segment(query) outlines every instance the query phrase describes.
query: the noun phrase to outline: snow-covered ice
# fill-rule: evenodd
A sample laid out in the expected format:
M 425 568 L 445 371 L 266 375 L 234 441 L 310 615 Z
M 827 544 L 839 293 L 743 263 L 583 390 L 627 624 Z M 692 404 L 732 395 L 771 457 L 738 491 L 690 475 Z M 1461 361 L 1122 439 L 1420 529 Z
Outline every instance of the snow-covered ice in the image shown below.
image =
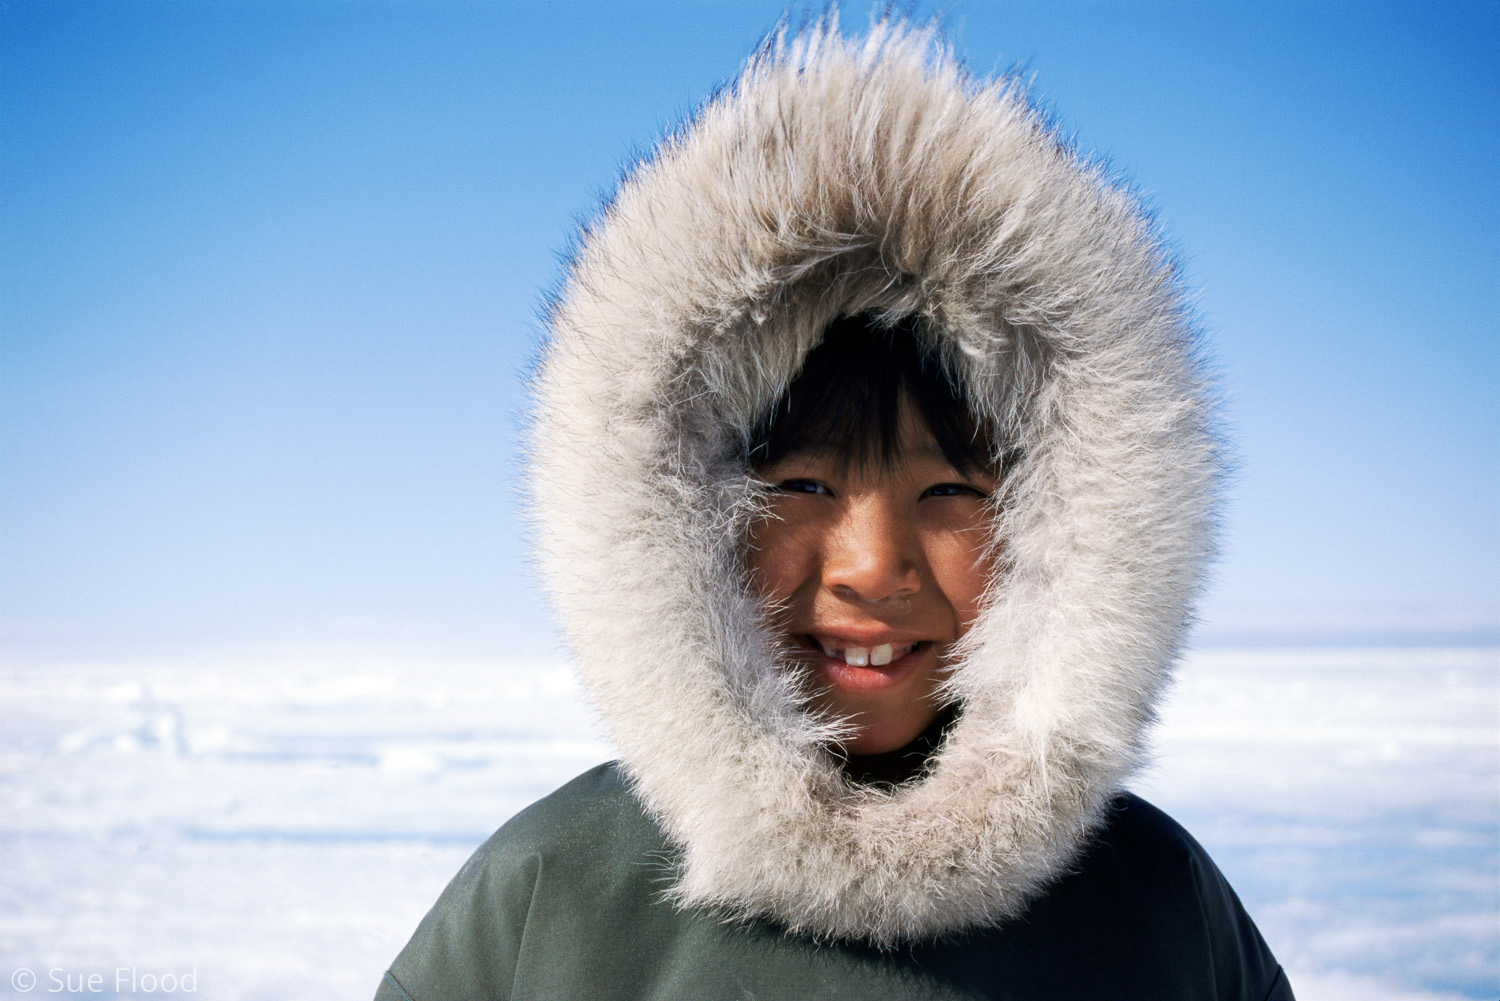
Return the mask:
M 610 756 L 565 666 L 554 663 L 370 663 L 340 657 L 269 663 L 9 664 L 0 669 L 0 846 L 0 997 L 199 997 L 216 1001 L 336 1001 L 364 999 L 448 878 L 498 823 L 578 772 Z M 1217 858 L 1289 971 L 1301 1001 L 1444 1001 L 1500 995 L 1500 649 L 1204 651 L 1188 658 L 1157 733 L 1158 760 L 1135 787 L 1182 821 Z M 196 992 L 144 992 L 142 978 L 195 976 Z M 51 991 L 58 978 L 99 975 L 103 991 Z M 30 992 L 19 990 L 12 977 L 23 968 L 38 977 Z
M 1200 651 L 1184 665 L 1157 734 L 1158 764 L 1136 783 L 1136 789 L 1172 813 L 1212 852 L 1291 975 L 1300 999 L 1500 998 L 1500 651 L 1493 649 Z

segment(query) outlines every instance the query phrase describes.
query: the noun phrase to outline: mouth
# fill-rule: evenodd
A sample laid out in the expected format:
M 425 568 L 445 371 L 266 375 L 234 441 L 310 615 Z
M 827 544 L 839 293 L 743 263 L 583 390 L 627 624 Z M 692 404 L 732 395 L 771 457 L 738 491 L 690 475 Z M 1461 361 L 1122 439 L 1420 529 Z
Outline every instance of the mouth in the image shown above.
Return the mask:
M 838 640 L 809 636 L 805 638 L 830 659 L 842 662 L 850 667 L 889 666 L 895 661 L 913 652 L 919 647 L 923 646 L 925 642 L 885 643 L 870 646 L 844 645 Z
M 935 645 L 930 641 L 889 642 L 864 645 L 831 636 L 805 635 L 801 639 L 810 661 L 825 686 L 855 697 L 873 697 L 902 687 L 928 663 L 927 653 Z

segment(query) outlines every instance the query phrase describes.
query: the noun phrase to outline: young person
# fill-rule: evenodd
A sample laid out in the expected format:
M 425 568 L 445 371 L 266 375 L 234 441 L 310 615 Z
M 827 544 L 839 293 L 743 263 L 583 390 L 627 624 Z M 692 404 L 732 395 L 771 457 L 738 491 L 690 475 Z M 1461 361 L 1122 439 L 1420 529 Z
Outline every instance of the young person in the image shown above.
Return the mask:
M 381 983 L 379 1000 L 717 998 L 1290 999 L 1285 977 L 1211 860 L 1171 819 L 1123 791 L 1190 618 L 1210 540 L 1220 468 L 1210 392 L 1194 356 L 1194 332 L 1169 260 L 1136 203 L 1056 138 L 1011 82 L 970 82 L 922 32 L 884 24 L 856 43 L 829 26 L 766 46 L 741 77 L 628 177 L 580 246 L 556 303 L 536 393 L 533 492 L 543 567 L 587 685 L 622 758 L 589 772 L 508 822 L 457 875 Z

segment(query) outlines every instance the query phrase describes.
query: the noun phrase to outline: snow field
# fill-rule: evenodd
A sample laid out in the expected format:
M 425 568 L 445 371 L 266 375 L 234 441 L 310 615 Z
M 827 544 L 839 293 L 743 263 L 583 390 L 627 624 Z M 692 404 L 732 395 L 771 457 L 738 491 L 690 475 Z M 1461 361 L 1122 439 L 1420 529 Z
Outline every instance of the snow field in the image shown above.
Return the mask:
M 565 666 L 554 663 L 388 663 L 308 657 L 275 663 L 10 665 L 0 669 L 0 997 L 203 998 L 213 1001 L 339 1001 L 369 998 L 382 971 L 463 859 L 505 818 L 609 754 Z M 1218 860 L 1289 972 L 1301 1001 L 1447 1001 L 1496 997 L 1500 984 L 1500 649 L 1230 650 L 1197 652 L 1184 664 L 1157 733 L 1158 759 L 1134 787 L 1183 822 Z M 141 991 L 142 974 L 179 977 L 192 971 L 196 992 Z M 50 972 L 72 984 L 97 973 L 102 990 L 50 991 Z M 136 990 L 115 987 L 120 970 L 136 971 Z M 28 992 L 12 979 L 24 969 L 38 981 Z

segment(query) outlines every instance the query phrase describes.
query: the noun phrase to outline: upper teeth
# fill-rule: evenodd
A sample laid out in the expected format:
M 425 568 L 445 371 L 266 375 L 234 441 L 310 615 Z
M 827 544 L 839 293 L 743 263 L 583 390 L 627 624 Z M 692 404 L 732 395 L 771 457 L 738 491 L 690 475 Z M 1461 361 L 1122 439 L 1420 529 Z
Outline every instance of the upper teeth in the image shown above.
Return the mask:
M 889 665 L 897 655 L 903 655 L 914 648 L 916 644 L 903 645 L 899 650 L 892 644 L 880 644 L 873 647 L 849 646 L 841 650 L 820 641 L 820 645 L 826 655 L 836 658 L 842 658 L 848 665 L 860 667 Z

